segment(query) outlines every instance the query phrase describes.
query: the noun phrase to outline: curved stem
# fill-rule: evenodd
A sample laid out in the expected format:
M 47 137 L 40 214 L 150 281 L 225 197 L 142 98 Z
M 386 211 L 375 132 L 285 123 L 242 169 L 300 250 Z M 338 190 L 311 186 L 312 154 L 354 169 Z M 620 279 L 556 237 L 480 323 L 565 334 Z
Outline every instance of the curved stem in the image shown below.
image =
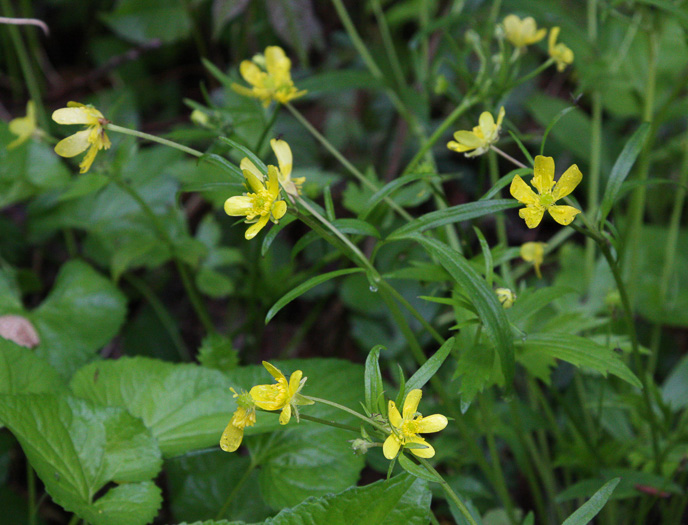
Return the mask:
M 508 160 L 520 168 L 524 168 L 528 169 L 528 166 L 527 166 L 513 157 L 509 155 L 500 149 L 493 145 L 489 147 L 495 152 L 501 156 Z
M 389 434 L 389 431 L 384 426 L 377 422 L 347 407 L 331 401 L 324 399 L 312 396 L 308 396 L 300 394 L 305 398 L 315 402 L 320 403 L 331 406 L 338 409 L 348 413 L 367 423 L 386 434 Z
M 252 461 L 251 463 L 244 473 L 241 478 L 237 481 L 232 490 L 227 497 L 223 505 L 217 514 L 214 520 L 220 520 L 224 516 L 239 490 L 245 483 L 257 465 Z
M 303 414 L 299 414 L 299 418 L 310 421 L 325 425 L 350 431 L 354 432 L 358 434 L 360 431 L 360 429 L 349 425 L 342 424 L 337 422 Z
M 155 142 L 174 148 L 191 155 L 197 157 L 203 156 L 203 153 L 199 151 L 177 143 L 173 141 L 135 130 L 116 125 L 112 123 L 109 123 L 104 126 L 107 130 L 137 137 L 150 141 Z
M 420 464 L 429 472 L 435 476 L 440 480 L 439 482 L 447 496 L 457 507 L 466 520 L 471 525 L 477 525 L 477 523 L 466 506 L 458 495 L 454 492 L 452 488 L 433 466 L 425 459 L 421 458 L 417 458 Z
M 276 120 L 278 113 L 278 107 L 274 107 L 272 113 L 269 119 L 266 123 L 265 127 L 258 140 L 256 146 L 254 150 L 259 156 L 265 140 L 265 139 L 272 128 Z
M 379 187 L 364 175 L 352 164 L 316 129 L 308 121 L 299 111 L 287 102 L 285 105 L 298 121 L 327 149 L 342 165 L 364 185 L 374 192 L 378 191 Z M 414 220 L 409 213 L 390 198 L 385 196 L 384 201 L 404 218 L 408 221 Z

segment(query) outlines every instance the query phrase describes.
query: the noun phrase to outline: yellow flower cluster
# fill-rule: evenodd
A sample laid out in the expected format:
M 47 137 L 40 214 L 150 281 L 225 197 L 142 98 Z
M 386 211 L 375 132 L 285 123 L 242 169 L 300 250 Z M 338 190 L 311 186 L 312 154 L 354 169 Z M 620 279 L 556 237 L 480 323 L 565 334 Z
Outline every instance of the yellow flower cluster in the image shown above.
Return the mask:
M 276 384 L 257 385 L 252 387 L 250 391 L 238 394 L 232 389 L 237 400 L 237 408 L 221 437 L 220 444 L 223 451 L 234 452 L 241 444 L 245 427 L 254 425 L 256 421 L 255 408 L 271 411 L 281 410 L 279 421 L 281 425 L 286 425 L 293 414 L 299 421 L 298 405 L 310 405 L 315 402 L 299 394 L 307 379 L 300 370 L 295 371 L 288 380 L 282 372 L 270 363 L 263 361 L 263 365 L 276 380 Z
M 261 100 L 266 108 L 273 101 L 284 104 L 293 99 L 303 96 L 307 92 L 297 90 L 291 77 L 291 61 L 285 54 L 282 48 L 278 46 L 268 46 L 263 54 L 256 54 L 252 60 L 244 60 L 240 65 L 240 72 L 245 81 L 250 84 L 250 88 L 233 83 L 231 87 L 239 94 Z
M 546 29 L 537 29 L 537 25 L 535 21 L 532 17 L 527 17 L 522 20 L 516 15 L 511 14 L 506 16 L 502 23 L 503 30 L 506 37 L 516 48 L 522 50 L 527 46 L 541 41 L 547 33 Z M 548 53 L 557 65 L 557 70 L 561 72 L 569 65 L 573 63 L 574 57 L 572 50 L 562 43 L 556 43 L 560 31 L 560 27 L 553 27 L 550 31 L 548 42 Z

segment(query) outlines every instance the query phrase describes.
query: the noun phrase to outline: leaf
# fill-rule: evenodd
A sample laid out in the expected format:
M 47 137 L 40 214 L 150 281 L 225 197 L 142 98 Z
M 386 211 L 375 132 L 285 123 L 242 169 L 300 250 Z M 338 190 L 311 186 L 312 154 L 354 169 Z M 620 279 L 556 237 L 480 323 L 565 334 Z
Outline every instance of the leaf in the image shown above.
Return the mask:
M 71 397 L 46 394 L 0 395 L 0 418 L 17 438 L 30 462 L 54 501 L 69 511 L 74 512 L 94 525 L 145 524 L 153 520 L 162 501 L 160 489 L 149 480 L 157 475 L 162 464 L 157 443 L 140 421 L 121 409 L 109 407 L 97 407 L 87 401 Z M 117 482 L 119 486 L 108 491 L 105 495 L 94 501 L 95 494 L 110 482 Z
M 362 212 L 359 215 L 359 219 L 364 220 L 373 210 L 379 203 L 396 190 L 407 184 L 420 180 L 432 178 L 432 175 L 427 173 L 411 173 L 397 178 L 386 184 L 372 195 L 363 206 Z
M 337 71 L 329 71 L 307 77 L 299 81 L 298 88 L 306 90 L 311 94 L 328 93 L 342 91 L 350 91 L 355 89 L 380 90 L 385 88 L 384 83 L 374 77 L 366 71 L 354 70 L 339 70 Z
M 503 374 L 507 388 L 511 384 L 514 373 L 514 350 L 509 323 L 503 308 L 499 302 L 496 295 L 462 255 L 437 240 L 417 235 L 407 235 L 406 239 L 415 240 L 425 248 L 445 269 L 450 274 L 461 290 L 470 300 L 475 307 L 488 337 L 495 346 L 499 356 Z
M 170 43 L 187 38 L 191 30 L 191 20 L 182 2 L 171 2 L 167 0 L 147 0 L 143 2 L 136 0 L 120 0 L 114 11 L 108 14 L 102 14 L 101 18 L 115 33 L 128 40 L 141 44 L 157 39 L 164 43 Z
M 513 199 L 502 199 L 500 200 L 491 200 L 479 201 L 463 204 L 432 212 L 427 213 L 419 218 L 412 221 L 397 229 L 388 236 L 388 240 L 397 240 L 403 237 L 406 237 L 413 233 L 421 232 L 444 225 L 472 219 L 496 213 L 522 205 Z
M 604 506 L 612 494 L 621 479 L 616 477 L 608 482 L 599 490 L 582 506 L 564 521 L 562 525 L 586 525 L 597 515 Z
M 293 289 L 278 300 L 270 309 L 266 315 L 265 323 L 267 324 L 281 309 L 292 301 L 313 288 L 331 279 L 344 275 L 363 272 L 364 270 L 360 268 L 350 268 L 330 272 L 316 276 L 310 279 Z
M 507 312 L 507 316 L 513 324 L 517 325 L 531 317 L 558 298 L 571 293 L 576 293 L 573 288 L 562 286 L 552 286 L 531 290 L 527 290 L 520 294 L 512 307 Z
M 364 378 L 365 400 L 366 407 L 370 414 L 376 413 L 381 411 L 377 403 L 384 391 L 384 386 L 382 381 L 379 363 L 380 352 L 386 348 L 381 345 L 376 345 L 369 353 L 366 360 Z
M 64 389 L 66 385 L 56 370 L 43 359 L 35 355 L 32 351 L 0 337 L 0 394 L 21 394 L 49 392 L 54 392 Z
M 435 374 L 455 347 L 456 340 L 450 337 L 438 350 L 435 354 L 428 359 L 406 382 L 406 392 L 416 389 L 422 389 L 425 385 Z
M 34 325 L 40 337 L 40 343 L 35 349 L 36 354 L 44 358 L 63 375 L 68 376 L 85 363 L 94 358 L 97 351 L 117 334 L 124 320 L 126 312 L 126 300 L 123 294 L 109 281 L 84 262 L 74 260 L 64 264 L 58 274 L 52 290 L 44 302 L 35 310 L 26 314 Z
M 513 179 L 516 175 L 522 176 L 528 175 L 533 173 L 533 168 L 519 168 L 509 172 L 498 180 L 489 191 L 479 198 L 480 201 L 489 200 L 496 196 L 500 191 L 502 189 L 511 183 Z
M 93 193 L 98 191 L 110 182 L 110 180 L 107 176 L 97 173 L 85 173 L 73 180 L 72 184 L 59 196 L 58 201 L 65 201 L 69 200 Z
M 610 174 L 600 208 L 600 225 L 604 223 L 614 204 L 619 194 L 622 185 L 628 175 L 645 143 L 650 131 L 650 124 L 644 121 L 627 142 L 616 161 Z
M 250 0 L 213 0 L 212 7 L 212 17 L 213 37 L 217 38 L 226 24 L 244 12 L 246 8 L 249 4 Z
M 478 393 L 482 392 L 493 385 L 502 385 L 502 380 L 498 365 L 495 360 L 496 355 L 493 349 L 478 345 L 463 349 L 457 362 L 454 377 L 461 379 L 460 386 L 458 390 L 461 397 L 461 407 L 462 413 L 466 412 L 472 403 Z
M 113 361 L 109 360 L 90 364 L 77 372 L 69 385 L 75 394 L 101 405 L 126 408 L 130 413 L 140 418 L 146 426 L 157 439 L 163 455 L 167 457 L 195 449 L 216 445 L 222 432 L 236 406 L 229 388 L 232 384 L 226 376 L 217 371 L 190 364 L 175 364 L 153 359 L 139 357 L 131 358 L 126 357 Z
M 520 343 L 525 353 L 533 353 L 552 358 L 563 360 L 576 366 L 588 368 L 596 371 L 605 376 L 610 373 L 638 388 L 643 387 L 640 381 L 613 350 L 585 338 L 573 335 L 551 333 L 553 334 L 530 334 L 524 342 Z
M 421 465 L 415 463 L 405 455 L 402 453 L 397 456 L 397 460 L 400 466 L 407 472 L 413 476 L 430 482 L 440 483 L 442 482 L 442 478 L 427 470 Z
M 280 220 L 278 224 L 272 226 L 263 238 L 263 242 L 261 248 L 261 256 L 264 257 L 267 252 L 279 233 L 287 226 L 296 220 L 296 217 L 293 215 L 287 215 Z
M 312 0 L 266 0 L 266 9 L 270 23 L 278 36 L 296 48 L 308 52 L 313 48 L 321 50 L 323 46 L 323 28 L 316 16 L 313 7 Z
M 544 152 L 546 140 L 550 132 L 560 119 L 570 112 L 577 108 L 573 105 L 568 107 L 564 108 L 551 119 L 546 128 L 543 134 L 540 150 L 540 155 L 544 155 Z
M 662 386 L 661 390 L 663 399 L 674 411 L 678 411 L 688 406 L 688 355 L 686 355 L 676 364 Z
M 238 150 L 244 154 L 263 174 L 267 175 L 268 170 L 265 164 L 255 153 L 245 146 L 233 140 L 223 136 L 224 137 L 219 137 L 219 140 L 233 148 Z M 243 178 L 243 172 L 242 175 Z

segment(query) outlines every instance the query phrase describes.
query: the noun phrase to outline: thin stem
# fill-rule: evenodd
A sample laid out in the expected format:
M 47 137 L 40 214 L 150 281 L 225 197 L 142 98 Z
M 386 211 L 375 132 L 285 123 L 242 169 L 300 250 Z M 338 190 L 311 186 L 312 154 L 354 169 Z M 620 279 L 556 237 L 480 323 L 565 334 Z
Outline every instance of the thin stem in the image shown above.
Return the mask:
M 299 414 L 299 418 L 321 424 L 354 432 L 355 433 L 360 433 L 360 428 L 355 427 L 348 425 L 342 424 L 337 422 L 303 414 Z
M 403 306 L 407 309 L 412 316 L 416 318 L 434 339 L 441 345 L 446 341 L 425 319 L 393 286 L 384 280 L 380 280 L 380 286 L 386 290 Z
M 542 64 L 532 71 L 514 81 L 505 88 L 504 91 L 507 92 L 512 90 L 516 87 L 526 82 L 532 78 L 538 75 L 554 63 L 554 58 L 549 58 L 546 62 L 542 63 Z
M 37 525 L 37 517 L 38 507 L 36 503 L 36 479 L 35 473 L 29 461 L 26 461 L 27 473 L 28 497 L 28 525 Z
M 454 492 L 452 488 L 433 466 L 424 458 L 417 458 L 420 464 L 429 472 L 435 476 L 440 480 L 439 482 L 448 498 L 455 504 L 468 523 L 471 525 L 477 525 L 477 523 L 466 506 L 458 495 Z
M 425 156 L 428 152 L 443 135 L 450 126 L 472 106 L 475 102 L 471 96 L 466 95 L 461 102 L 424 143 L 420 150 L 416 154 L 409 163 L 403 173 L 403 175 L 410 173 Z
M 399 59 L 395 49 L 389 28 L 383 11 L 380 4 L 379 0 L 372 0 L 372 6 L 380 31 L 388 58 L 391 65 L 397 87 L 399 90 L 403 87 L 405 83 L 404 77 Z
M 0 25 L 30 25 L 35 26 L 41 28 L 44 32 L 47 37 L 49 34 L 49 29 L 47 25 L 41 20 L 33 18 L 18 18 L 4 17 L 0 16 Z
M 356 168 L 321 134 L 308 121 L 299 111 L 287 102 L 285 105 L 299 122 L 354 176 L 364 185 L 375 192 L 379 189 L 377 185 L 371 181 Z M 404 209 L 391 199 L 385 196 L 384 200 L 388 204 L 404 218 L 410 222 L 414 218 Z
M 491 149 L 501 156 L 508 160 L 518 167 L 528 169 L 529 167 L 506 153 L 500 149 L 493 145 L 491 145 L 490 148 Z
M 109 123 L 104 126 L 107 130 L 137 137 L 150 141 L 159 143 L 179 150 L 196 157 L 201 157 L 205 154 L 197 150 L 184 146 L 173 141 L 169 140 L 146 133 L 116 125 L 112 123 Z
M 248 479 L 251 474 L 256 467 L 256 462 L 255 464 L 252 460 L 251 463 L 241 477 L 235 484 L 231 492 L 230 492 L 223 505 L 217 514 L 214 520 L 220 520 L 224 516 L 235 497 L 240 489 L 245 483 Z
M 80 516 L 75 513 L 76 514 L 73 514 L 68 524 L 69 525 L 77 525 L 77 524 L 80 520 L 81 519 Z
M 345 406 L 339 404 L 335 402 L 324 399 L 311 396 L 302 395 L 306 398 L 319 404 L 320 403 L 331 406 L 338 409 L 348 413 L 365 422 L 384 433 L 389 435 L 389 430 L 379 423 Z
M 508 239 L 504 214 L 497 214 L 496 219 L 496 226 L 498 243 L 506 248 L 508 247 Z M 499 177 L 499 169 L 496 156 L 496 151 L 489 151 L 488 155 L 489 173 L 491 186 L 494 187 L 498 181 Z M 508 260 L 504 260 L 500 266 L 502 277 L 510 288 L 514 288 L 514 281 L 511 274 L 511 267 Z M 497 193 L 496 197 L 501 197 L 501 190 Z
M 272 114 L 266 124 L 258 140 L 254 149 L 255 152 L 260 155 L 265 139 L 272 128 L 276 120 L 278 113 L 278 107 L 274 107 L 272 113 Z

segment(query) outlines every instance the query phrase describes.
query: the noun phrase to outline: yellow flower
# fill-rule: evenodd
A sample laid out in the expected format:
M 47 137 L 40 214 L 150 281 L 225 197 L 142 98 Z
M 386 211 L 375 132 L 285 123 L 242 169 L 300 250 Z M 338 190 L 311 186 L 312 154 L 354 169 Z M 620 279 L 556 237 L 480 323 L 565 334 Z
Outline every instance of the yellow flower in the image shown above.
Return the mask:
M 465 157 L 472 157 L 480 155 L 484 153 L 498 140 L 502 122 L 505 115 L 504 107 L 500 108 L 496 123 L 491 113 L 486 111 L 481 114 L 479 118 L 479 125 L 474 127 L 472 131 L 461 130 L 454 133 L 455 141 L 451 141 L 446 145 L 449 149 L 460 153 L 475 150 L 471 153 L 465 153 Z
M 422 458 L 432 458 L 435 454 L 435 449 L 417 434 L 437 432 L 445 428 L 448 423 L 447 419 L 444 415 L 436 414 L 424 417 L 416 411 L 422 395 L 421 389 L 414 389 L 407 394 L 403 407 L 403 417 L 399 412 L 394 402 L 389 400 L 388 415 L 392 431 L 383 444 L 383 454 L 388 459 L 394 459 L 401 448 L 409 444 L 423 445 L 421 447 L 408 449 L 415 455 Z
M 579 169 L 575 164 L 567 169 L 556 184 L 553 181 L 555 166 L 553 158 L 539 155 L 535 157 L 532 185 L 538 190 L 538 195 L 527 185 L 519 175 L 515 175 L 510 187 L 510 194 L 527 207 L 519 210 L 519 216 L 524 219 L 528 228 L 536 228 L 541 221 L 545 210 L 547 210 L 554 220 L 560 224 L 568 226 L 581 211 L 571 206 L 553 204 L 558 200 L 570 194 L 582 180 L 582 175 Z
M 554 59 L 556 63 L 558 72 L 563 72 L 566 66 L 572 63 L 574 59 L 574 52 L 563 43 L 556 43 L 560 31 L 560 27 L 555 27 L 550 30 L 548 42 L 548 50 L 550 57 Z
M 532 17 L 527 17 L 522 20 L 516 15 L 510 14 L 505 17 L 503 21 L 503 26 L 506 37 L 516 48 L 523 48 L 531 44 L 537 43 L 545 37 L 547 30 L 543 29 L 537 30 L 537 25 L 535 21 Z
M 231 387 L 231 391 L 234 393 L 233 397 L 237 399 L 237 408 L 231 420 L 223 432 L 220 441 L 220 445 L 223 451 L 230 452 L 236 451 L 239 447 L 242 441 L 245 427 L 254 425 L 256 421 L 256 416 L 255 411 L 256 407 L 250 394 L 246 392 L 239 394 Z
M 495 291 L 499 301 L 505 309 L 512 308 L 513 304 L 516 299 L 516 295 L 508 288 L 497 288 Z
M 245 237 L 248 241 L 256 236 L 259 231 L 271 220 L 276 223 L 286 214 L 287 204 L 282 200 L 277 200 L 280 192 L 278 178 L 278 170 L 273 166 L 268 167 L 268 182 L 264 185 L 263 176 L 251 162 L 252 169 L 248 168 L 244 158 L 240 166 L 250 187 L 256 193 L 250 193 L 239 196 L 230 197 L 224 204 L 224 211 L 231 216 L 246 216 L 246 222 L 253 224 L 246 230 Z
M 527 262 L 532 262 L 534 265 L 535 271 L 538 278 L 542 277 L 540 270 L 540 266 L 543 262 L 544 258 L 544 249 L 547 243 L 537 242 L 525 242 L 520 249 L 520 255 L 523 260 Z
M 270 144 L 277 158 L 279 167 L 278 174 L 279 181 L 286 192 L 292 195 L 297 195 L 301 193 L 301 186 L 306 181 L 305 177 L 291 178 L 293 159 L 291 150 L 287 142 L 281 139 L 271 139 Z
M 89 126 L 86 130 L 80 131 L 60 141 L 55 147 L 55 151 L 59 156 L 70 158 L 82 153 L 87 149 L 89 150 L 80 165 L 80 173 L 87 173 L 100 149 L 110 149 L 111 143 L 105 132 L 104 127 L 109 121 L 105 119 L 102 113 L 93 107 L 70 101 L 67 108 L 62 108 L 55 111 L 52 116 L 53 120 L 59 124 L 69 125 L 82 124 Z
M 270 102 L 274 100 L 279 103 L 286 103 L 293 99 L 303 96 L 307 91 L 298 91 L 294 85 L 290 74 L 291 62 L 280 46 L 267 46 L 264 55 L 258 54 L 250 61 L 245 59 L 240 65 L 240 72 L 245 81 L 253 87 L 249 88 L 233 83 L 231 86 L 237 93 L 262 100 L 265 107 L 269 106 Z
M 308 378 L 302 377 L 302 371 L 298 370 L 293 373 L 288 381 L 282 372 L 270 363 L 263 361 L 263 365 L 276 380 L 276 384 L 266 385 L 258 385 L 251 388 L 250 394 L 256 406 L 264 410 L 273 411 L 282 409 L 279 419 L 280 424 L 285 425 L 289 422 L 293 411 L 297 421 L 299 420 L 298 405 L 309 405 L 315 403 L 306 398 L 299 393 Z
M 33 135 L 37 128 L 35 105 L 33 101 L 29 100 L 26 107 L 26 116 L 13 119 L 9 123 L 9 131 L 18 136 L 19 137 L 6 146 L 8 150 L 14 149 L 28 140 Z

